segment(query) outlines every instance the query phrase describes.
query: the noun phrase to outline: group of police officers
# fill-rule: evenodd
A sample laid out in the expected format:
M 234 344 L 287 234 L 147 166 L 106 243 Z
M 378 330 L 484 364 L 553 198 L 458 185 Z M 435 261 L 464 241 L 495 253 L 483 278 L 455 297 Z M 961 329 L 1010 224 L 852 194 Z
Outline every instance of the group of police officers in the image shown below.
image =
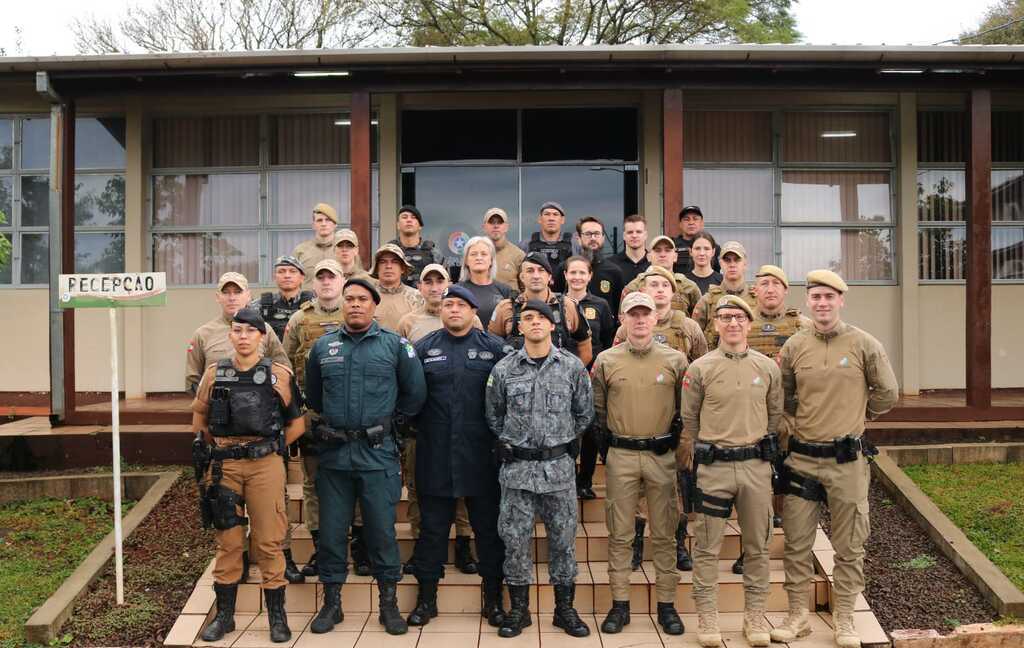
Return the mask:
M 468 241 L 459 283 L 433 243 L 422 238 L 423 217 L 414 206 L 402 206 L 396 220 L 399 237 L 376 250 L 369 274 L 363 270 L 355 233 L 337 229 L 337 213 L 326 203 L 313 208 L 314 237 L 274 263 L 276 291 L 252 300 L 245 276 L 229 271 L 216 284 L 221 315 L 199 328 L 189 345 L 186 385 L 193 393 L 194 446 L 204 520 L 217 529 L 216 613 L 201 637 L 214 642 L 233 630 L 236 593 L 252 559 L 260 568 L 272 640 L 289 641 L 284 587 L 316 574 L 324 587 L 324 599 L 309 630 L 326 633 L 343 620 L 341 593 L 351 557 L 355 573 L 374 576 L 379 590 L 379 620 L 389 634 L 401 634 L 436 617 L 438 585 L 444 574 L 450 528 L 456 523 L 456 567 L 482 576 L 482 615 L 501 637 L 515 637 L 532 623 L 529 604 L 535 519 L 544 522 L 555 603 L 553 624 L 574 637 L 591 633 L 574 608 L 578 498 L 594 499 L 592 480 L 598 454 L 605 461 L 609 583 L 613 601 L 600 630 L 614 634 L 630 623 L 629 574 L 640 565 L 648 525 L 656 583 L 657 621 L 668 635 L 685 632 L 675 605 L 680 570 L 692 570 L 700 645 L 721 646 L 717 609 L 718 553 L 733 508 L 741 528 L 742 556 L 732 568 L 744 576 L 744 636 L 752 647 L 807 636 L 814 535 L 822 504 L 830 508 L 835 559 L 835 641 L 842 648 L 861 645 L 852 620 L 855 600 L 863 588 L 864 543 L 868 534 L 868 462 L 874 450 L 864 437 L 864 421 L 888 412 L 898 397 L 897 383 L 881 343 L 840 318 L 848 285 L 830 269 L 807 274 L 807 317 L 784 304 L 790 281 L 778 266 L 763 265 L 748 286 L 746 250 L 735 240 L 719 246 L 704 230 L 699 207 L 683 208 L 680 238 L 656 237 L 648 244 L 642 217 L 626 217 L 623 253 L 604 257 L 605 231 L 599 218 L 583 217 L 572 234 L 563 230 L 566 214 L 561 205 L 548 201 L 538 215 L 539 230 L 519 248 L 508 240 L 508 216 L 498 207 L 484 213 L 483 236 Z M 304 517 L 316 551 L 301 571 L 291 558 L 283 460 L 297 444 L 305 470 Z M 785 532 L 785 570 L 790 615 L 775 629 L 765 619 L 773 513 Z M 408 489 L 416 547 L 408 564 L 401 565 L 394 522 L 403 486 Z M 419 582 L 416 606 L 406 619 L 399 613 L 395 586 L 406 572 Z M 703 247 L 714 250 L 719 279 L 702 294 L 696 280 L 707 279 Z M 687 518 L 693 516 L 692 555 L 686 550 Z M 504 610 L 503 582 L 511 605 Z

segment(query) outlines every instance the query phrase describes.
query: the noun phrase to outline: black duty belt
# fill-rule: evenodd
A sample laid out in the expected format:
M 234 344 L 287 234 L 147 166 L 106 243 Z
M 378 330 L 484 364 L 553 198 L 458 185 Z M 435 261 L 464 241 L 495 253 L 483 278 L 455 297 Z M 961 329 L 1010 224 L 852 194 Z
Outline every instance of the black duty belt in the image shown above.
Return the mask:
M 866 439 L 861 437 L 846 436 L 824 444 L 803 442 L 795 438 L 789 440 L 789 451 L 795 453 L 816 458 L 834 458 L 839 463 L 845 463 L 857 460 L 857 454 L 863 454 L 869 458 L 878 454 L 877 448 Z
M 760 458 L 762 454 L 760 447 L 756 445 L 750 445 L 752 446 L 728 447 L 715 446 L 713 452 L 715 461 L 723 461 L 728 462 L 743 461 L 756 458 Z
M 279 437 L 266 441 L 260 441 L 224 447 L 213 447 L 210 452 L 210 458 L 214 461 L 222 461 L 232 459 L 257 459 L 280 452 L 282 446 Z
M 670 447 L 674 440 L 673 434 L 654 437 L 629 437 L 609 434 L 608 445 L 611 447 L 631 450 L 648 451 L 660 450 L 666 447 Z
M 511 452 L 514 459 L 519 460 L 537 461 L 554 459 L 560 457 L 569 453 L 571 443 L 567 443 L 544 448 L 526 448 L 511 446 Z
M 372 447 L 380 447 L 385 437 L 390 431 L 390 421 L 387 425 L 381 424 L 366 428 L 350 429 L 333 428 L 322 421 L 313 428 L 313 436 L 316 440 L 330 444 L 347 443 L 355 441 L 364 440 Z

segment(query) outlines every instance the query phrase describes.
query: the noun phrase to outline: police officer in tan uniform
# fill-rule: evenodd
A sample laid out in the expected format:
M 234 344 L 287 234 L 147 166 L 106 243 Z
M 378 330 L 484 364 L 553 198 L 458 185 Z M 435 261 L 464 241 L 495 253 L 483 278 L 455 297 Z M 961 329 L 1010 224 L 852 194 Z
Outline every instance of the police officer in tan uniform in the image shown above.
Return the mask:
M 304 392 L 305 386 L 305 364 L 313 345 L 321 336 L 340 327 L 342 323 L 340 304 L 341 292 L 344 280 L 342 266 L 334 259 L 326 259 L 315 265 L 313 289 L 316 299 L 304 303 L 297 312 L 292 315 L 285 330 L 284 339 L 284 348 L 294 368 L 298 384 Z M 318 574 L 317 564 L 319 541 L 319 499 L 314 485 L 318 464 L 317 448 L 308 433 L 300 440 L 305 480 L 303 484 L 304 502 L 303 519 L 313 539 L 314 553 L 302 570 L 303 576 L 314 576 Z M 312 430 L 313 425 L 307 425 L 307 430 Z
M 707 341 L 700 326 L 683 312 L 673 308 L 673 297 L 678 286 L 672 273 L 660 266 L 652 266 L 637 277 L 640 290 L 650 295 L 655 302 L 658 319 L 653 332 L 655 340 L 683 353 L 691 362 L 707 352 Z M 625 341 L 626 333 L 624 326 L 620 326 L 615 335 L 615 344 Z
M 325 203 L 320 203 L 313 207 L 312 218 L 312 226 L 314 237 L 299 244 L 295 247 L 292 253 L 302 264 L 305 270 L 303 289 L 311 289 L 313 281 L 313 272 L 316 264 L 325 259 L 334 259 L 336 254 L 335 249 L 336 240 L 335 235 L 338 224 L 338 218 L 336 210 L 330 205 Z
M 485 233 L 495 246 L 495 260 L 497 271 L 495 280 L 504 284 L 512 289 L 517 289 L 517 284 L 520 266 L 526 254 L 522 249 L 508 240 L 509 221 L 507 213 L 499 207 L 492 207 L 484 213 L 483 229 Z
M 679 432 L 674 422 L 678 410 L 679 386 L 688 361 L 683 354 L 653 340 L 656 311 L 653 299 L 644 292 L 633 292 L 623 299 L 621 316 L 627 331 L 626 342 L 600 353 L 592 369 L 594 404 L 600 432 L 609 448 L 606 461 L 607 488 L 606 511 L 608 531 L 608 571 L 613 604 L 601 626 L 603 633 L 617 633 L 630 623 L 630 581 L 634 518 L 640 497 L 645 495 L 650 505 L 651 540 L 656 576 L 657 620 L 667 634 L 678 635 L 684 633 L 684 626 L 674 606 L 679 575 L 676 569 L 674 536 L 678 523 L 675 450 Z
M 695 283 L 684 275 L 671 271 L 677 259 L 676 244 L 669 236 L 660 235 L 654 238 L 651 243 L 648 255 L 650 262 L 650 268 L 661 267 L 669 271 L 674 278 L 675 288 L 672 299 L 672 308 L 690 316 L 701 297 L 700 289 Z M 638 276 L 623 289 L 623 296 L 636 291 L 640 290 L 640 277 Z
M 747 336 L 754 311 L 737 295 L 724 295 L 715 304 L 714 324 L 719 338 L 719 347 L 691 364 L 683 381 L 682 412 L 685 440 L 680 449 L 681 460 L 692 468 L 696 487 L 690 495 L 696 514 L 693 552 L 693 594 L 698 614 L 698 642 L 705 647 L 721 646 L 717 602 L 718 556 L 726 523 L 735 505 L 747 564 L 744 573 L 745 606 L 743 631 L 750 646 L 768 646 L 770 641 L 765 605 L 770 584 L 768 543 L 771 533 L 771 464 L 778 450 L 776 427 L 784 406 L 781 374 L 775 362 L 748 346 Z
M 371 275 L 376 280 L 381 303 L 376 307 L 375 318 L 381 326 L 396 331 L 403 316 L 420 308 L 425 301 L 418 290 L 402 282 L 404 278 L 413 268 L 407 261 L 402 248 L 393 243 L 386 243 L 379 248 L 375 254 Z
M 354 231 L 350 229 L 344 228 L 336 231 L 335 258 L 341 266 L 343 275 L 345 280 L 358 276 L 365 278 L 369 276 L 363 265 L 360 255 L 358 238 Z
M 210 465 L 204 495 L 216 532 L 217 550 L 214 572 L 217 613 L 201 634 L 204 641 L 216 641 L 235 629 L 234 612 L 238 584 L 243 572 L 243 548 L 246 518 L 250 521 L 252 554 L 260 568 L 272 642 L 286 642 L 291 636 L 285 612 L 285 563 L 281 549 L 288 525 L 284 498 L 286 475 L 282 457 L 288 445 L 302 435 L 304 428 L 299 391 L 289 368 L 263 357 L 260 350 L 264 335 L 270 330 L 256 310 L 245 308 L 232 315 L 229 336 L 234 354 L 211 364 L 204 371 L 193 405 L 192 430 L 209 444 Z
M 841 320 L 840 315 L 849 286 L 832 270 L 814 270 L 807 275 L 807 307 L 814 327 L 797 333 L 786 342 L 779 356 L 785 394 L 785 410 L 795 417 L 781 478 L 785 501 L 783 513 L 785 536 L 785 586 L 789 599 L 789 614 L 783 625 L 771 630 L 772 641 L 791 642 L 810 633 L 807 605 L 813 566 L 811 553 L 822 502 L 826 502 L 831 514 L 831 540 L 835 550 L 833 618 L 836 644 L 842 648 L 855 648 L 861 644 L 853 622 L 854 603 L 864 586 L 863 565 L 865 541 L 869 532 L 868 490 L 870 477 L 868 458 L 877 452 L 864 438 L 865 419 L 873 420 L 891 409 L 898 399 L 898 385 L 883 345 L 871 335 Z
M 753 292 L 745 282 L 745 274 L 747 267 L 747 254 L 743 245 L 736 241 L 728 241 L 722 246 L 720 256 L 721 271 L 723 275 L 722 283 L 717 286 L 711 286 L 694 308 L 692 316 L 702 328 L 708 340 L 710 350 L 717 346 L 717 333 L 714 326 L 713 309 L 723 295 L 729 294 L 738 295 L 752 307 L 756 304 Z

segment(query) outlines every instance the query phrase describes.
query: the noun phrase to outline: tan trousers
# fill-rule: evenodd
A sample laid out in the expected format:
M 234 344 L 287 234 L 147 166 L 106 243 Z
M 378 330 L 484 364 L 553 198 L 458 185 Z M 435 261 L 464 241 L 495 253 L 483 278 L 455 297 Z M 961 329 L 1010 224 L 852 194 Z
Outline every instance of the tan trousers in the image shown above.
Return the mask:
M 303 519 L 306 526 L 310 531 L 319 531 L 319 500 L 315 486 L 315 482 L 319 459 L 318 455 L 303 453 L 302 458 L 304 472 L 303 493 L 304 497 L 303 504 Z
M 418 538 L 420 534 L 420 513 L 418 503 L 418 497 L 415 485 L 416 439 L 409 439 L 406 444 L 402 457 L 403 481 L 408 493 L 408 501 L 407 518 L 410 523 L 411 532 L 414 538 Z M 464 498 L 457 498 L 456 503 L 455 516 L 456 536 L 472 536 L 472 529 L 469 520 L 468 512 Z
M 863 562 L 865 553 L 864 545 L 870 530 L 868 495 L 870 476 L 868 461 L 860 454 L 855 462 L 839 464 L 832 458 L 814 458 L 794 453 L 786 459 L 786 465 L 802 476 L 809 476 L 821 482 L 825 486 L 831 517 L 831 542 L 835 551 L 834 588 L 836 599 L 834 613 L 852 613 L 856 598 L 864 589 Z M 788 594 L 790 608 L 806 607 L 813 570 L 812 550 L 820 513 L 820 503 L 812 502 L 794 495 L 786 495 L 783 513 L 783 526 L 785 533 L 785 588 Z
M 673 451 L 658 456 L 654 452 L 609 448 L 606 464 L 606 518 L 608 529 L 608 564 L 609 580 L 613 601 L 629 601 L 632 550 L 635 532 L 634 519 L 640 497 L 645 496 L 649 505 L 649 525 L 651 532 L 651 545 L 656 575 L 657 602 L 674 602 L 679 575 L 676 569 L 675 534 L 679 519 L 677 496 L 675 457 Z
M 273 454 L 259 459 L 227 460 L 223 462 L 223 477 L 220 483 L 245 499 L 245 511 L 240 508 L 235 514 L 248 516 L 251 535 L 250 544 L 250 560 L 260 567 L 264 589 L 276 589 L 286 585 L 282 545 L 288 525 L 284 496 L 286 473 L 284 463 L 279 455 Z M 218 584 L 234 584 L 242 576 L 242 556 L 246 526 L 240 525 L 216 533 L 217 550 L 214 577 Z
M 772 530 L 771 468 L 769 463 L 758 458 L 744 461 L 726 462 L 722 461 L 696 466 L 697 487 L 704 494 L 723 499 L 733 498 L 741 533 L 742 548 L 745 556 L 743 575 L 746 610 L 764 609 L 770 585 L 770 573 L 768 544 Z M 718 608 L 718 560 L 727 519 L 697 512 L 693 531 L 693 597 L 698 612 L 716 612 Z

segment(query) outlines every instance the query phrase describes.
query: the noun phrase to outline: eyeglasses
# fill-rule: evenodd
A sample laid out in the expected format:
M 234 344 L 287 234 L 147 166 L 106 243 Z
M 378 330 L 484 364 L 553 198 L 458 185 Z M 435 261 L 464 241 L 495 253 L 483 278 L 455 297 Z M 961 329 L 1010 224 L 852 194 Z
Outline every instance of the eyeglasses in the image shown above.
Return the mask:
M 733 315 L 716 315 L 716 319 L 721 322 L 727 324 L 735 321 L 737 323 L 742 324 L 748 322 L 748 317 L 743 314 L 735 314 Z
M 594 231 L 592 232 L 582 232 L 580 235 L 581 238 L 598 238 L 604 234 L 600 231 Z

